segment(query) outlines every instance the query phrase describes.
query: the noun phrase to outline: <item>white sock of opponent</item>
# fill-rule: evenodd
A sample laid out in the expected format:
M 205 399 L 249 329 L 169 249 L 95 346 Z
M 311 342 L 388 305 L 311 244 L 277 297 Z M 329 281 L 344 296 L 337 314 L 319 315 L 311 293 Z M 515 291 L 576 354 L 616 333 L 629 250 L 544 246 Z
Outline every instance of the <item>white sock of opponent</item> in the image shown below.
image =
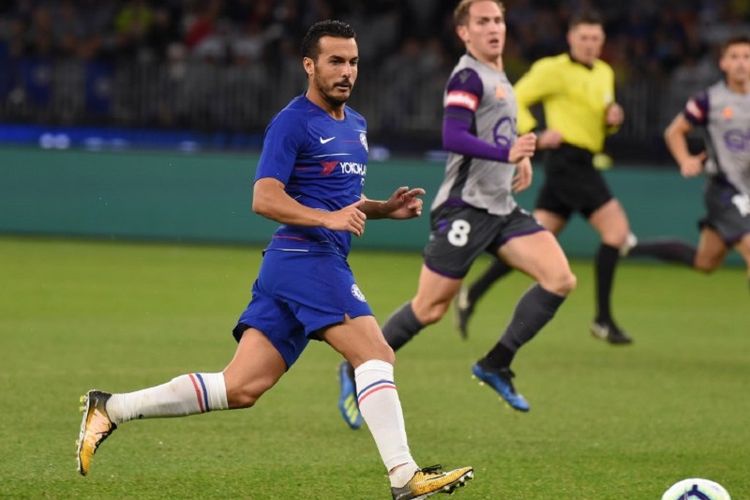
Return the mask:
M 393 366 L 389 363 L 379 360 L 369 360 L 355 368 L 355 379 L 359 409 L 375 441 L 383 462 L 387 468 L 392 486 L 401 487 L 409 481 L 418 468 L 410 453 L 401 406 L 393 377 Z
M 135 419 L 145 418 L 182 416 L 218 410 L 228 409 L 226 389 L 223 373 L 191 373 L 176 377 L 169 382 L 161 385 L 129 393 L 113 394 L 107 402 L 106 409 L 111 420 L 116 424 Z

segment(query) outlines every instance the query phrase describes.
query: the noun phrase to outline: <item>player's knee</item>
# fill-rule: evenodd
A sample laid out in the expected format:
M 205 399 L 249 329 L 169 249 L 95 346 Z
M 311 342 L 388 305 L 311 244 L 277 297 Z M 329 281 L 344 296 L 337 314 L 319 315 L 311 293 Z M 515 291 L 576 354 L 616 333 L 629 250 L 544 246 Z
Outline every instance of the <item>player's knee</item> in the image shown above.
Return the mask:
M 235 409 L 252 407 L 256 403 L 260 396 L 247 391 L 235 390 L 230 391 L 228 387 L 227 392 L 227 400 L 229 407 Z
M 693 267 L 698 271 L 708 274 L 714 272 L 721 262 L 719 259 L 713 259 L 709 257 L 704 257 L 702 258 L 697 258 L 693 263 Z
M 577 279 L 576 275 L 569 271 L 562 276 L 560 283 L 560 295 L 566 295 L 573 291 L 577 285 Z
M 567 296 L 570 292 L 574 290 L 577 285 L 577 279 L 575 275 L 569 270 L 562 271 L 552 276 L 549 280 L 545 280 L 545 282 L 541 283 L 542 287 L 558 295 Z
M 378 360 L 393 364 L 395 363 L 395 354 L 393 350 L 382 336 L 379 340 L 367 342 L 360 344 L 358 348 L 345 354 L 347 361 L 354 366 L 358 366 L 361 364 L 371 360 Z
M 706 273 L 710 273 L 717 269 L 721 263 L 721 259 L 713 256 L 704 256 L 698 255 L 694 262 L 694 268 L 699 271 Z
M 253 406 L 258 400 L 273 384 L 267 384 L 255 382 L 251 384 L 227 384 L 226 388 L 227 392 L 227 401 L 230 408 L 247 408 Z
M 440 303 L 435 303 L 419 308 L 418 312 L 415 308 L 415 314 L 420 322 L 421 323 L 426 326 L 440 321 L 447 311 L 450 302 L 438 302 Z
M 363 352 L 361 362 L 364 362 L 373 359 L 384 361 L 393 365 L 395 362 L 395 353 L 385 340 L 381 343 L 379 343 L 375 346 L 370 348 L 365 352 Z
M 625 248 L 628 244 L 628 240 L 630 233 L 629 231 L 618 231 L 612 233 L 606 234 L 602 236 L 602 243 L 609 246 L 619 249 Z
M 394 365 L 396 360 L 395 351 L 394 353 L 393 349 L 386 345 L 387 349 L 384 349 L 380 356 L 380 359 L 392 365 Z

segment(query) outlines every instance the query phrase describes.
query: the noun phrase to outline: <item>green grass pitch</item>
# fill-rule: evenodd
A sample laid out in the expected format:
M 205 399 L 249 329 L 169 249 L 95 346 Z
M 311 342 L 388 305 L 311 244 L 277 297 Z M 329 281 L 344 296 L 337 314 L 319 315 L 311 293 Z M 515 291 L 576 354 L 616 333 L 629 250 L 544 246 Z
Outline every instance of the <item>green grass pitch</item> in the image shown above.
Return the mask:
M 286 377 L 252 409 L 175 419 L 161 419 L 126 423 L 98 450 L 90 476 L 83 478 L 75 473 L 74 446 L 79 424 L 78 396 L 91 387 L 122 392 L 157 384 L 189 371 L 219 371 L 235 350 L 230 331 L 246 304 L 261 254 L 254 248 L 109 243 L 0 237 L 0 388 L 3 397 L 0 432 L 0 497 L 25 498 L 119 498 L 388 499 L 388 484 L 375 447 L 366 430 L 348 431 L 336 412 L 338 355 L 322 343 L 313 343 Z M 657 499 L 671 483 L 686 477 L 706 477 L 722 483 L 736 499 L 750 498 L 750 302 L 743 268 L 725 268 L 708 277 L 673 266 L 627 262 L 618 270 L 615 306 L 616 317 L 636 340 L 631 347 L 612 347 L 594 339 L 587 333 L 594 301 L 590 262 L 573 262 L 580 285 L 555 318 L 516 358 L 517 386 L 533 405 L 529 415 L 508 410 L 489 389 L 470 379 L 469 366 L 495 342 L 529 279 L 516 274 L 494 288 L 478 309 L 468 341 L 459 340 L 449 317 L 424 331 L 398 354 L 396 375 L 413 453 L 420 464 L 474 465 L 477 477 L 455 499 Z M 355 248 L 350 260 L 361 288 L 381 321 L 414 293 L 421 259 L 417 252 L 395 254 L 360 251 Z

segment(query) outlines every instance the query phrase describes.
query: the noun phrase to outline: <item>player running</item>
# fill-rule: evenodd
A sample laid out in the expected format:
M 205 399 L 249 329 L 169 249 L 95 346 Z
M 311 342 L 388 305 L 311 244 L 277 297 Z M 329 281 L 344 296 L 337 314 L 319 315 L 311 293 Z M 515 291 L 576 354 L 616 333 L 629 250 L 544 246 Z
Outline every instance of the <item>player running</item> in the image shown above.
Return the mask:
M 514 409 L 527 412 L 530 408 L 526 399 L 515 390 L 510 366 L 519 348 L 531 340 L 553 316 L 575 284 L 575 278 L 556 239 L 515 202 L 511 192 L 526 189 L 531 181 L 531 164 L 529 158 L 534 153 L 536 137 L 532 134 L 516 137 L 516 103 L 513 90 L 503 70 L 502 54 L 505 42 L 506 28 L 503 4 L 493 0 L 461 0 L 454 12 L 458 35 L 465 45 L 467 53 L 460 58 L 447 83 L 444 98 L 443 145 L 449 153 L 444 178 L 431 208 L 431 233 L 426 247 L 416 296 L 391 315 L 383 328 L 385 339 L 397 351 L 425 327 L 438 321 L 443 317 L 474 260 L 486 251 L 538 281 L 520 299 L 509 325 L 495 346 L 471 368 L 474 376 L 489 385 Z M 342 402 L 351 396 L 351 381 L 349 367 L 345 364 L 340 367 Z M 357 427 L 357 422 L 342 410 L 342 415 L 352 429 Z
M 358 50 L 353 29 L 340 21 L 322 21 L 312 26 L 303 40 L 303 65 L 308 77 L 307 93 L 292 100 L 268 125 L 255 178 L 253 194 L 253 211 L 281 223 L 266 250 L 248 308 L 242 313 L 233 334 L 239 344 L 234 357 L 221 373 L 194 373 L 178 376 L 165 384 L 129 393 L 115 394 L 91 389 L 83 399 L 85 405 L 77 452 L 79 473 L 87 475 L 96 449 L 120 425 L 133 419 L 182 416 L 212 411 L 251 407 L 293 365 L 311 338 L 326 341 L 354 367 L 359 408 L 371 432 L 389 475 L 393 499 L 423 498 L 439 492 L 450 493 L 474 475 L 471 466 L 443 472 L 439 467 L 419 468 L 411 455 L 393 373 L 394 358 L 347 263 L 352 234 L 362 236 L 367 218 L 407 219 L 421 214 L 423 189 L 398 188 L 387 201 L 368 200 L 361 194 L 367 168 L 367 132 L 364 118 L 346 105 L 357 76 Z
M 631 256 L 649 256 L 684 264 L 700 271 L 711 272 L 720 266 L 731 248 L 736 249 L 746 262 L 748 279 L 750 283 L 750 139 L 748 135 L 750 128 L 750 36 L 733 37 L 723 44 L 719 64 L 725 78 L 699 93 L 688 101 L 683 111 L 675 117 L 665 132 L 665 140 L 684 177 L 693 177 L 705 171 L 707 180 L 704 195 L 707 216 L 700 221 L 700 239 L 697 249 L 681 241 L 667 240 L 640 243 L 629 251 Z M 696 127 L 703 131 L 708 150 L 695 155 L 689 152 L 686 136 Z
M 595 257 L 596 291 L 596 315 L 590 329 L 593 336 L 616 345 L 630 344 L 633 340 L 615 322 L 610 304 L 616 268 L 621 254 L 627 249 L 631 236 L 627 217 L 620 203 L 611 193 L 603 176 L 594 166 L 594 156 L 602 151 L 606 136 L 617 131 L 624 119 L 624 112 L 614 99 L 614 74 L 612 68 L 599 58 L 605 39 L 602 18 L 594 11 L 585 11 L 571 18 L 567 38 L 570 48 L 569 53 L 543 58 L 536 62 L 514 87 L 519 103 L 519 130 L 529 131 L 537 124 L 528 108 L 539 102 L 543 105 L 547 129 L 539 134 L 538 147 L 548 150 L 545 168 L 545 181 L 538 195 L 534 215 L 547 229 L 558 235 L 565 227 L 572 215 L 579 211 L 600 235 L 601 241 Z M 469 320 L 477 302 L 493 283 L 511 271 L 511 266 L 499 259 L 468 289 L 463 289 L 457 298 L 455 309 L 459 331 L 463 337 L 467 336 Z

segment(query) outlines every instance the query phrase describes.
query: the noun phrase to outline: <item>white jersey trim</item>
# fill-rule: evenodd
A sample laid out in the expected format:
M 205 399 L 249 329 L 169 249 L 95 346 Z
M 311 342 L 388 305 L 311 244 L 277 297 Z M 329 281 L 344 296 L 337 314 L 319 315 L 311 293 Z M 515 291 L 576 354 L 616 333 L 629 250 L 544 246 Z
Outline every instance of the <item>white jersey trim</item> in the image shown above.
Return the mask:
M 454 106 L 462 107 L 474 112 L 478 109 L 479 101 L 477 96 L 469 92 L 458 90 L 454 90 L 447 93 L 445 101 L 445 107 Z

